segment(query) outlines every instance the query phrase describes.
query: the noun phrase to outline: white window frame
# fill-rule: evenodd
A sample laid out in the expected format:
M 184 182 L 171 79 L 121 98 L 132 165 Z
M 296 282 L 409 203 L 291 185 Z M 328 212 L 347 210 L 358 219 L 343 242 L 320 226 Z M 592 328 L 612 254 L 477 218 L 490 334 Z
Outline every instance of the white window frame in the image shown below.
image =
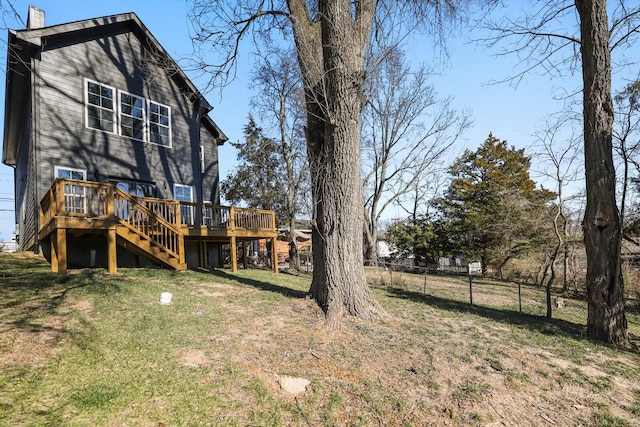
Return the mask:
M 172 114 L 171 107 L 167 105 L 154 101 L 148 100 L 147 106 L 147 110 L 148 142 L 155 145 L 171 148 L 172 146 Z M 157 142 L 151 141 L 154 134 L 151 129 L 152 125 L 155 125 L 165 129 L 167 129 L 168 137 L 168 144 L 162 144 Z M 167 108 L 167 125 L 160 122 L 152 121 L 152 117 L 154 113 L 151 113 L 152 105 L 156 105 L 162 108 Z
M 123 137 L 143 142 L 147 141 L 147 100 L 143 97 L 124 91 L 118 90 L 118 101 L 117 105 L 118 109 L 118 133 Z M 142 106 L 141 108 L 142 116 L 141 118 L 136 118 L 138 117 L 123 112 L 122 103 L 122 95 L 129 96 L 140 101 Z M 122 127 L 123 119 L 124 117 L 131 118 L 135 120 L 141 120 L 142 124 L 141 128 L 142 132 L 142 137 L 140 138 L 123 134 Z
M 85 78 L 83 92 L 84 96 L 85 116 L 85 127 L 89 129 L 115 134 L 136 141 L 140 141 L 168 148 L 172 148 L 173 141 L 172 134 L 172 108 L 168 105 L 142 97 L 138 95 L 118 89 L 114 87 L 91 79 Z M 142 120 L 143 134 L 141 139 L 136 137 L 123 134 L 122 129 L 123 117 L 139 119 L 132 115 L 123 113 L 122 105 L 121 104 L 123 95 L 129 96 L 142 102 L 144 106 L 142 110 Z M 97 105 L 89 102 L 89 84 L 94 84 L 109 89 L 113 95 L 112 102 L 112 109 L 107 109 L 101 105 Z M 111 112 L 113 125 L 111 129 L 107 129 L 97 128 L 90 126 L 89 113 L 90 106 L 101 111 Z M 151 140 L 159 133 L 151 131 L 154 126 L 164 130 L 167 135 L 167 139 L 166 144 Z M 161 119 L 152 121 L 152 118 L 156 116 L 161 118 L 165 116 L 150 112 L 154 105 L 159 109 L 165 109 L 166 111 L 166 125 Z
M 200 145 L 200 157 L 201 173 L 205 173 L 205 154 L 204 145 Z
M 174 200 L 188 202 L 193 203 L 193 186 L 189 185 L 179 184 L 173 183 L 173 192 Z M 181 206 L 180 212 L 181 216 L 181 220 L 182 224 L 190 225 L 194 225 L 193 222 L 195 215 L 194 206 Z M 177 198 L 178 189 L 186 189 L 189 188 L 189 200 L 185 200 Z
M 174 200 L 189 202 L 193 202 L 193 186 L 190 185 L 178 184 L 177 183 L 173 185 L 173 190 Z M 179 189 L 188 189 L 189 191 L 189 200 L 178 199 L 176 196 L 177 194 L 177 190 Z
M 84 78 L 84 88 L 83 92 L 84 96 L 85 116 L 85 128 L 116 134 L 116 130 L 118 126 L 117 119 L 117 107 L 119 100 L 117 99 L 117 90 L 111 86 L 97 81 Z M 89 84 L 93 84 L 110 89 L 113 95 L 112 102 L 112 109 L 110 110 L 101 105 L 97 105 L 89 102 Z M 92 106 L 104 111 L 111 111 L 112 115 L 112 121 L 113 125 L 111 130 L 99 128 L 97 128 L 90 126 L 89 113 L 89 107 Z
M 87 213 L 86 187 L 82 186 L 75 186 L 64 184 L 65 192 L 67 191 L 67 187 L 74 189 L 71 193 L 63 195 L 65 208 L 70 213 Z M 58 179 L 60 171 L 67 171 L 71 172 L 70 176 L 74 172 L 78 172 L 82 174 L 82 180 L 86 180 L 87 173 L 86 170 L 61 166 L 54 166 L 54 178 Z M 64 178 L 67 179 L 75 179 L 73 178 Z
M 83 169 L 74 168 L 62 166 L 54 166 L 54 179 L 59 177 L 59 171 L 79 172 L 83 175 L 82 176 L 81 180 L 86 180 L 87 175 L 87 171 Z M 73 178 L 66 178 L 69 179 L 75 179 Z

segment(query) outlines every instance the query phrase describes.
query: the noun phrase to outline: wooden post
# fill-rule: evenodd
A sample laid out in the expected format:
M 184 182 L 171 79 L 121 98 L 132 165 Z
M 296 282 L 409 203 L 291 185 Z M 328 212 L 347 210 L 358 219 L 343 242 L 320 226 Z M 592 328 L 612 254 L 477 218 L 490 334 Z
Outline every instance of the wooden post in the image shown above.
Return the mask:
M 174 201 L 175 217 L 175 227 L 178 229 L 177 242 L 178 245 L 177 250 L 179 257 L 179 262 L 181 265 L 185 263 L 185 249 L 184 234 L 182 230 L 181 205 L 179 201 Z
M 117 271 L 117 255 L 116 236 L 116 232 L 115 228 L 108 230 L 107 234 L 108 250 L 108 274 L 115 274 Z
M 67 275 L 67 258 L 66 235 L 66 229 L 58 228 L 51 235 L 51 267 L 53 272 L 56 272 L 60 275 Z
M 64 193 L 64 181 L 60 179 L 57 179 L 54 184 L 55 186 L 55 199 L 54 201 L 55 205 L 54 216 L 62 215 L 66 213 L 65 206 L 65 200 L 66 196 Z
M 272 238 L 272 248 L 273 268 L 273 270 L 276 275 L 279 271 L 278 260 L 277 239 L 278 238 Z
M 246 251 L 246 241 L 243 241 L 242 244 L 243 256 L 242 254 L 243 267 L 245 270 L 248 269 Z
M 209 268 L 208 262 L 207 251 L 207 243 L 203 241 L 200 241 L 198 247 L 199 245 L 199 266 L 203 268 Z
M 181 206 L 179 201 L 175 201 L 174 204 L 174 218 L 175 224 L 174 224 L 177 228 L 181 228 L 182 224 L 181 215 Z
M 105 200 L 106 206 L 106 212 L 107 216 L 111 219 L 115 219 L 115 185 L 110 183 L 107 187 Z
M 236 238 L 235 236 L 231 236 L 230 247 L 231 245 L 230 251 L 230 255 L 232 273 L 237 271 L 237 251 Z
M 230 208 L 229 219 L 229 226 L 230 230 L 235 230 L 235 208 L 233 207 Z

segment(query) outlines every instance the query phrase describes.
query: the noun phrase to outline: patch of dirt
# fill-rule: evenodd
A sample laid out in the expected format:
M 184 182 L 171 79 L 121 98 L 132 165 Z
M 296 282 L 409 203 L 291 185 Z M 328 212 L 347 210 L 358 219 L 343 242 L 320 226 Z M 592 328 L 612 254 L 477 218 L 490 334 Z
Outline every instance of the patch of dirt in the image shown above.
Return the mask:
M 177 355 L 181 362 L 181 366 L 188 368 L 196 368 L 196 369 L 204 367 L 210 364 L 210 359 L 206 355 L 205 351 L 199 350 L 188 349 L 186 350 L 177 351 Z
M 222 298 L 226 296 L 229 292 L 233 292 L 234 286 L 230 285 L 215 283 L 202 283 L 195 287 L 191 293 L 193 295 L 207 297 Z

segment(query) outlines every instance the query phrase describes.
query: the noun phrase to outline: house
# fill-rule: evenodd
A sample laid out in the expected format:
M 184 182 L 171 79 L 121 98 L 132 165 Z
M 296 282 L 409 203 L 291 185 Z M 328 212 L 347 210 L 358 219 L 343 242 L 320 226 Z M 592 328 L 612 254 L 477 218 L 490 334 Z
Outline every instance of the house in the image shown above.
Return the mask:
M 219 206 L 218 148 L 228 139 L 209 115 L 212 107 L 133 12 L 46 27 L 44 11 L 30 6 L 26 30 L 9 30 L 7 61 L 3 163 L 14 168 L 18 250 L 40 251 L 51 261 L 53 270 L 65 273 L 68 266 L 87 267 L 105 267 L 114 272 L 117 266 L 156 264 L 181 270 L 190 267 L 221 266 L 221 245 L 249 239 L 276 238 L 274 212 Z

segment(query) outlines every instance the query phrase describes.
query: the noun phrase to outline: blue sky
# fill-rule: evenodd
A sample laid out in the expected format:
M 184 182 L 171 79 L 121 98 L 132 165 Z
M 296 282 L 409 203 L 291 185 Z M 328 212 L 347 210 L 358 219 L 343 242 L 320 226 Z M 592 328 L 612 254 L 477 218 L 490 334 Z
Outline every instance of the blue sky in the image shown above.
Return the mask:
M 528 75 L 515 89 L 507 84 L 489 85 L 491 81 L 502 79 L 512 74 L 515 66 L 514 58 L 495 58 L 491 52 L 467 43 L 464 37 L 450 39 L 448 43 L 450 56 L 446 62 L 437 61 L 438 75 L 432 81 L 440 97 L 453 96 L 457 108 L 468 108 L 471 112 L 474 125 L 451 153 L 451 161 L 465 148 L 476 149 L 487 137 L 489 132 L 519 148 L 529 148 L 533 140 L 532 136 L 546 115 L 551 114 L 560 107 L 552 100 L 552 92 L 560 86 L 577 87 L 579 82 L 574 79 L 568 82 L 553 80 L 547 76 Z M 13 4 L 25 23 L 29 3 L 45 11 L 47 26 L 95 17 L 134 11 L 176 61 L 189 54 L 192 48 L 187 17 L 187 3 L 183 0 L 140 0 L 135 2 L 119 0 L 99 1 L 77 0 L 13 0 Z M 211 116 L 232 141 L 239 141 L 242 137 L 242 130 L 249 112 L 249 104 L 252 93 L 243 74 L 250 71 L 250 63 L 241 63 L 239 70 L 239 78 L 221 94 L 217 91 L 207 94 L 207 98 L 214 107 Z M 13 197 L 13 170 L 3 164 L 0 168 L 0 241 L 10 240 L 14 230 L 13 203 L 6 200 Z M 433 58 L 432 42 L 417 39 L 408 46 L 408 56 L 416 62 L 428 61 Z M 220 176 L 224 178 L 235 163 L 235 153 L 232 147 L 228 144 L 220 148 L 221 166 Z M 18 29 L 23 24 L 10 21 L 5 17 L 5 25 Z M 246 60 L 252 57 L 249 47 L 241 55 Z M 204 83 L 193 77 L 195 85 L 204 89 Z M 1 48 L 6 49 L 6 33 L 2 33 L 4 42 Z M 0 88 L 4 99 L 4 83 Z M 394 212 L 388 212 L 389 217 L 396 216 Z

